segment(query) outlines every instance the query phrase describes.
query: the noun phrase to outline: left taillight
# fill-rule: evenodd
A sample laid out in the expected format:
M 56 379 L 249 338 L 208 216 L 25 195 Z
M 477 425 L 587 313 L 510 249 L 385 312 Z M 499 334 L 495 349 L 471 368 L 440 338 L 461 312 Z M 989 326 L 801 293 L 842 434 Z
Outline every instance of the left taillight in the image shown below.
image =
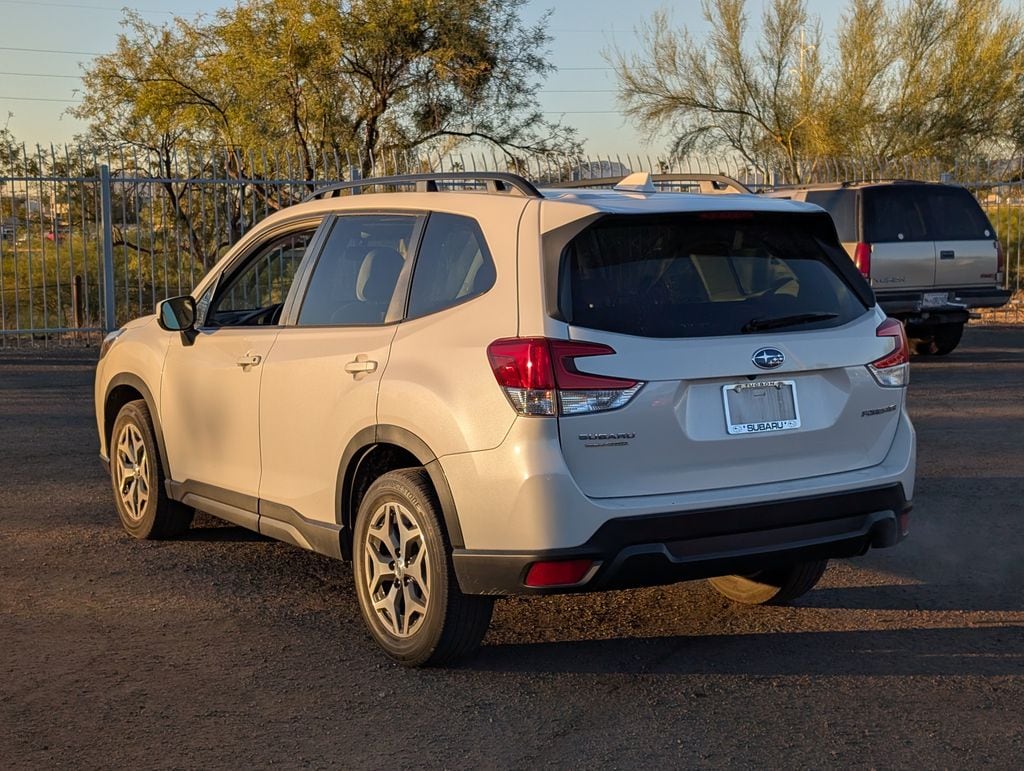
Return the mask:
M 909 346 L 902 323 L 898 320 L 889 318 L 882 322 L 876 330 L 876 338 L 895 338 L 895 347 L 891 352 L 867 365 L 869 370 L 880 386 L 887 387 L 906 387 L 909 382 L 909 365 L 910 357 Z
M 544 416 L 590 414 L 618 409 L 626 405 L 639 391 L 644 384 L 639 381 L 580 372 L 574 360 L 584 357 L 615 354 L 614 349 L 604 344 L 543 338 L 506 338 L 495 341 L 488 346 L 487 353 L 495 378 L 516 411 L 521 415 Z

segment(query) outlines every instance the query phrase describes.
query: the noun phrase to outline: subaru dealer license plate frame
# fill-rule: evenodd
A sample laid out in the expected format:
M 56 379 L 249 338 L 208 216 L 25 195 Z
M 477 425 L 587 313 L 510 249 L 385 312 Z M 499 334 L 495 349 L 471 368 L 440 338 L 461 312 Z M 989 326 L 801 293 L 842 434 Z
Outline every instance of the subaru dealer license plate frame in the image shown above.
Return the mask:
M 746 435 L 768 433 L 798 429 L 801 425 L 795 380 L 771 380 L 728 384 L 721 387 L 727 430 L 730 435 Z

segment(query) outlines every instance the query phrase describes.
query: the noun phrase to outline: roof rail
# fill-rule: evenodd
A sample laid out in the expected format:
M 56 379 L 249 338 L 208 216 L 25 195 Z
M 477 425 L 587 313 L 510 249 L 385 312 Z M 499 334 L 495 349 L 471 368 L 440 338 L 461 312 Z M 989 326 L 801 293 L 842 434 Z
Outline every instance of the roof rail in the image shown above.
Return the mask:
M 882 184 L 932 184 L 925 181 L 901 178 L 880 178 L 876 179 L 844 180 L 829 182 L 799 183 L 776 185 L 771 188 L 773 191 L 825 189 L 841 187 L 846 188 L 863 185 Z
M 435 173 L 377 177 L 334 183 L 315 190 L 302 201 L 308 201 L 336 197 L 346 190 L 361 192 L 362 188 L 382 185 L 395 186 L 415 186 L 416 192 L 439 192 L 438 182 L 484 182 L 488 193 L 502 193 L 514 190 L 527 197 L 540 198 L 541 194 L 533 184 L 524 178 L 515 174 L 499 172 L 444 172 Z
M 656 184 L 679 182 L 697 183 L 701 193 L 735 193 L 748 194 L 752 191 L 739 181 L 722 174 L 699 173 L 650 174 L 651 181 Z M 549 186 L 567 189 L 613 187 L 624 180 L 620 177 L 605 177 L 554 183 Z

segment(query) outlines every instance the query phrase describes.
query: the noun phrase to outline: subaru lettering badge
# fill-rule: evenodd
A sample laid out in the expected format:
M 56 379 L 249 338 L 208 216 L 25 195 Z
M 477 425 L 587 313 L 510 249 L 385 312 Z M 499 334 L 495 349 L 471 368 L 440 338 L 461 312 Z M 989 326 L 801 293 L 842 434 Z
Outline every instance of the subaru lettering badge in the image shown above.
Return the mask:
M 773 348 L 761 348 L 754 353 L 752 357 L 752 361 L 758 368 L 765 369 L 774 369 L 783 364 L 785 360 L 785 356 L 780 350 Z

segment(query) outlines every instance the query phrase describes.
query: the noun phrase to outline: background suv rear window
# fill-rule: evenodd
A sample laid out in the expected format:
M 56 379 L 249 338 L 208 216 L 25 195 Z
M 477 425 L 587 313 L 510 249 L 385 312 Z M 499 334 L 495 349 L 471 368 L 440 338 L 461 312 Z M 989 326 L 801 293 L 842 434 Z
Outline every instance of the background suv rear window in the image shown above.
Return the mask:
M 560 269 L 559 311 L 569 324 L 618 333 L 659 338 L 734 335 L 749 331 L 751 321 L 823 313 L 829 318 L 790 325 L 778 331 L 801 330 L 842 325 L 861 315 L 866 308 L 835 265 L 850 262 L 836 242 L 827 215 L 789 215 L 730 213 L 705 214 L 733 219 L 702 219 L 701 215 L 607 216 L 577 235 L 564 250 Z
M 865 240 L 870 243 L 885 242 L 951 240 L 982 240 L 994 238 L 990 223 L 974 197 L 968 190 L 954 186 L 899 184 L 863 190 L 865 214 Z

